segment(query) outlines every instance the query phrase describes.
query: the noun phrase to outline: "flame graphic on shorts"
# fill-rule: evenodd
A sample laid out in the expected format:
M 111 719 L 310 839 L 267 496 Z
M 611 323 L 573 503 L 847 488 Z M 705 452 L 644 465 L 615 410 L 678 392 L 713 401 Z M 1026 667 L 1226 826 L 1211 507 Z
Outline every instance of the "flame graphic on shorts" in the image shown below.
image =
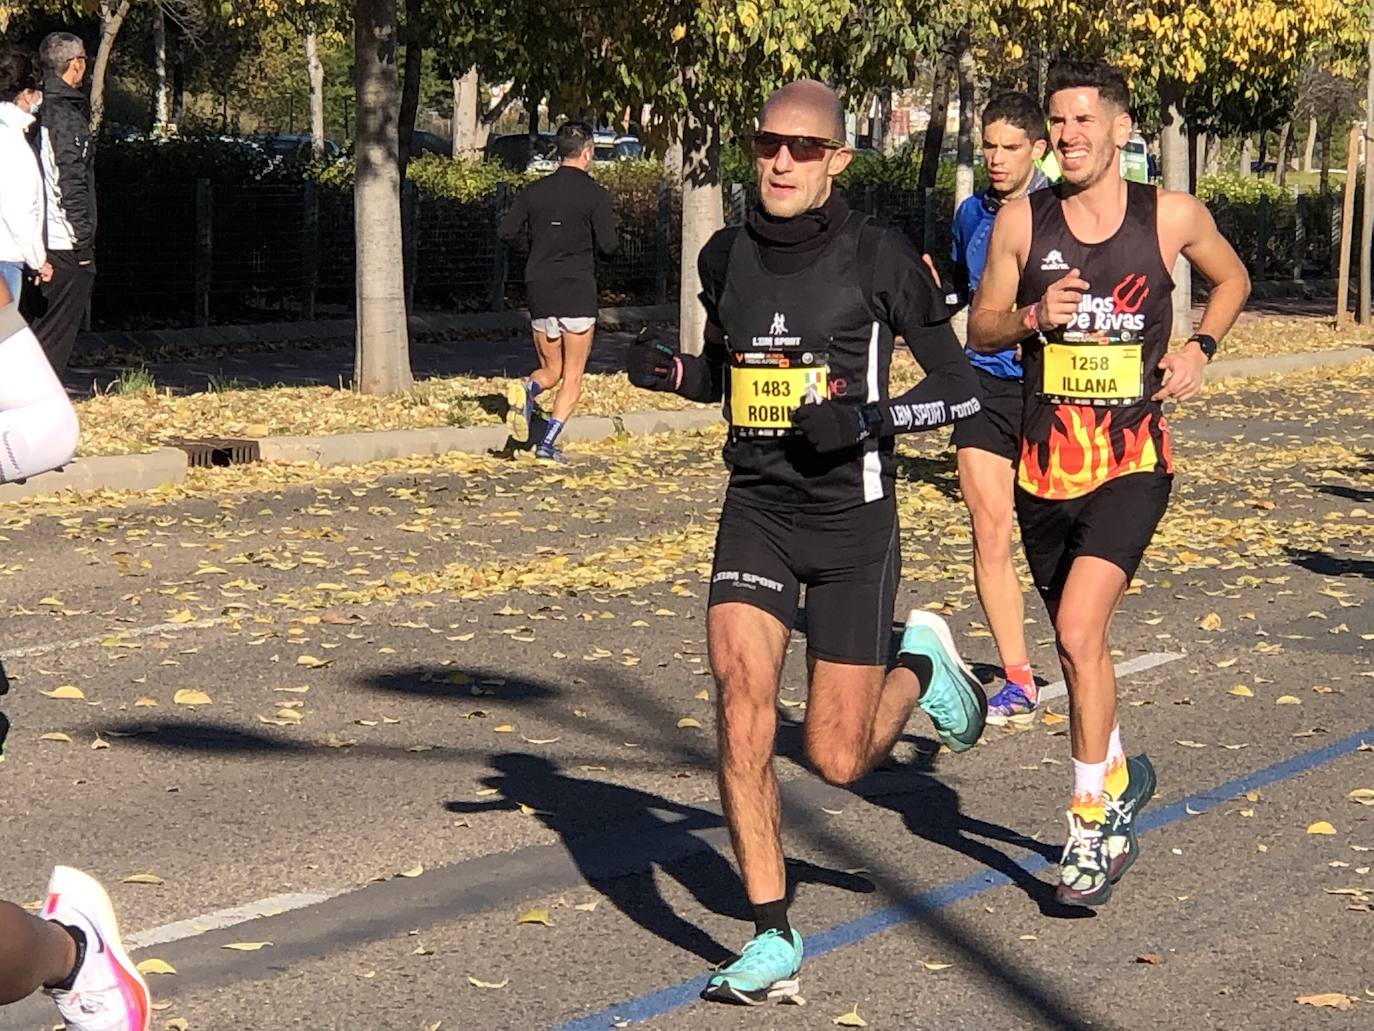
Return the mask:
M 1117 428 L 1112 426 L 1113 412 L 1084 405 L 1060 404 L 1052 415 L 1048 443 L 1023 440 L 1017 482 L 1027 492 L 1048 500 L 1062 500 L 1085 495 L 1113 478 L 1132 473 L 1153 471 L 1158 468 L 1172 472 L 1172 459 L 1168 428 L 1162 416 L 1147 412 L 1136 425 Z

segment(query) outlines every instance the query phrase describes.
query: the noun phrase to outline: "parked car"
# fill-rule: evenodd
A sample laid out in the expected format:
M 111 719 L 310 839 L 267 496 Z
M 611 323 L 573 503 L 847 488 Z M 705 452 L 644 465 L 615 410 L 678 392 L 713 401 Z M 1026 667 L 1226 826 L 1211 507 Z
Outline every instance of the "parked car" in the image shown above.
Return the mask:
M 259 144 L 270 153 L 276 157 L 287 160 L 305 160 L 311 158 L 312 148 L 312 137 L 308 134 L 280 134 L 259 139 Z M 324 142 L 324 155 L 326 159 L 333 160 L 341 155 L 341 149 L 335 142 L 326 138 Z
M 609 132 L 598 131 L 595 135 L 594 162 L 607 163 L 616 161 L 641 159 L 644 155 L 644 146 L 637 137 Z
M 507 168 L 519 172 L 540 170 L 537 166 L 547 165 L 546 170 L 551 170 L 557 163 L 554 154 L 554 136 L 550 133 L 541 133 L 532 141 L 528 133 L 499 135 L 489 140 L 485 149 L 486 159 L 497 161 Z
M 412 153 L 414 157 L 424 154 L 431 154 L 444 157 L 452 157 L 452 142 L 447 138 L 428 131 L 416 129 L 412 131 Z

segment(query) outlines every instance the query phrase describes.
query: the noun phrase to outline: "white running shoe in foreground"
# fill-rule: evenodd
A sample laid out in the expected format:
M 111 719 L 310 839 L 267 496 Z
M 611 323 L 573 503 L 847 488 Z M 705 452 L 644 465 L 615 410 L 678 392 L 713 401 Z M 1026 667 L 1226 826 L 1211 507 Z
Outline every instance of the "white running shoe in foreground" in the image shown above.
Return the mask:
M 110 899 L 99 883 L 83 872 L 58 865 L 50 878 L 47 898 L 39 916 L 78 931 L 85 937 L 85 950 L 70 990 L 47 989 L 63 1017 L 67 1031 L 148 1031 L 152 1017 L 149 989 L 122 945 Z

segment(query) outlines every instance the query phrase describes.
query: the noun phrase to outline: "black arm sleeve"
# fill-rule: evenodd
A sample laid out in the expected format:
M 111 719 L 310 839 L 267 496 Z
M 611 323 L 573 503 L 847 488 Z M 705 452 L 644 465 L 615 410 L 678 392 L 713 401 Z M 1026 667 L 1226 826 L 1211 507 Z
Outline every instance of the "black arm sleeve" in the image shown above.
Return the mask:
M 603 188 L 598 187 L 599 194 L 593 214 L 593 233 L 596 246 L 601 253 L 609 256 L 619 248 L 619 243 L 610 193 Z
M 74 250 L 85 258 L 93 254 L 95 227 L 94 186 L 90 172 L 89 151 L 92 145 L 89 127 L 83 120 L 79 111 L 67 104 L 55 104 L 53 113 L 46 125 L 57 171 L 62 211 L 75 233 Z
M 948 312 L 938 288 L 920 257 L 902 235 L 892 230 L 885 234 L 878 259 L 874 296 L 875 304 L 894 332 L 902 337 L 926 376 L 911 389 L 879 406 L 880 423 L 879 434 L 892 434 L 934 428 L 977 413 L 981 406 L 976 375 L 950 326 Z
M 520 191 L 516 196 L 511 206 L 502 219 L 498 227 L 498 238 L 507 243 L 524 243 L 526 238 L 527 208 L 524 191 Z

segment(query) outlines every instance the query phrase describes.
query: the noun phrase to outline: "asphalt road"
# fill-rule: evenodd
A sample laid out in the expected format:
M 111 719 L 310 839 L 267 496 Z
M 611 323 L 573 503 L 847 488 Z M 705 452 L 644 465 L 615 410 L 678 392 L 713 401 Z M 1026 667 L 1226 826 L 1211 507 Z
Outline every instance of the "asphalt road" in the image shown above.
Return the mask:
M 992 729 L 970 754 L 939 754 L 919 713 L 888 765 L 849 791 L 824 785 L 798 764 L 804 639 L 796 636 L 782 694 L 780 742 L 796 925 L 808 940 L 802 1006 L 737 1011 L 694 1001 L 705 972 L 748 936 L 747 910 L 721 827 L 712 765 L 713 687 L 704 662 L 704 584 L 723 481 L 715 433 L 575 446 L 571 470 L 470 455 L 250 480 L 219 470 L 160 497 L 36 503 L 0 511 L 0 586 L 12 732 L 4 767 L 0 891 L 18 903 L 38 900 L 53 863 L 82 866 L 108 884 L 137 959 L 162 958 L 178 972 L 152 978 L 159 1027 L 180 1016 L 193 1028 L 612 1028 L 826 1028 L 854 1007 L 871 1028 L 1372 1028 L 1374 979 L 1367 943 L 1374 925 L 1374 810 L 1347 797 L 1374 784 L 1374 618 L 1374 431 L 1367 417 L 1374 359 L 1348 371 L 1218 388 L 1174 418 L 1179 475 L 1172 509 L 1115 626 L 1126 749 L 1150 753 L 1161 775 L 1140 862 L 1096 915 L 1056 908 L 1050 890 L 1071 774 L 1061 696 L 1033 726 Z M 942 610 L 970 661 L 995 660 L 970 583 L 970 544 L 944 433 L 903 446 L 904 585 L 899 605 Z M 1059 680 L 1043 609 L 1027 598 L 1034 661 L 1046 681 Z M 0 1011 L 0 1030 L 51 1028 L 55 1013 L 41 998 Z M 1340 992 L 1350 1008 L 1314 1008 L 1296 998 Z M 68 685 L 83 698 L 45 697 Z M 143 872 L 162 884 L 123 883 Z

